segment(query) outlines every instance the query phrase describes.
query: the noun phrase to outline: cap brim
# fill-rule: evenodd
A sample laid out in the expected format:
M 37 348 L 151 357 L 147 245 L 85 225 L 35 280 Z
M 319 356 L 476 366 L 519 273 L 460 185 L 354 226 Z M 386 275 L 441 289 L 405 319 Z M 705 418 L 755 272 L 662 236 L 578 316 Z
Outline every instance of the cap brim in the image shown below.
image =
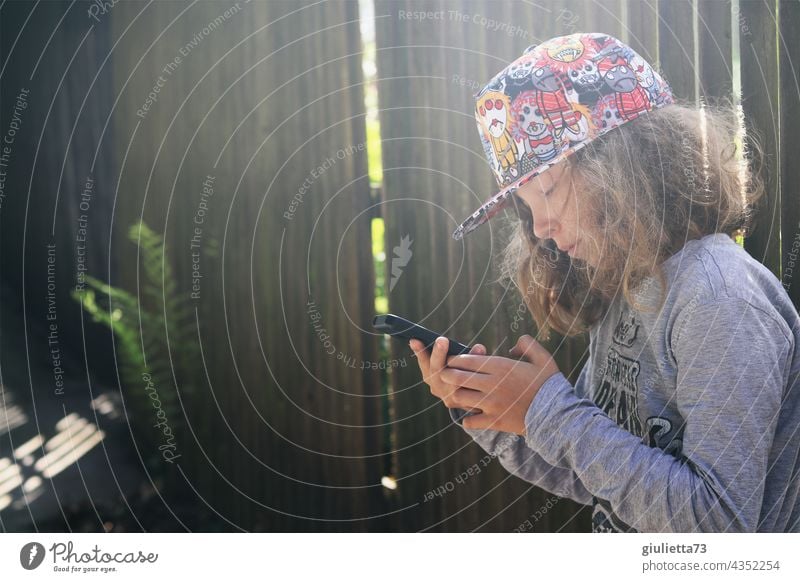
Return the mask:
M 512 194 L 519 188 L 551 167 L 549 166 L 534 171 L 512 183 L 491 197 L 478 209 L 458 226 L 452 234 L 452 239 L 459 240 L 479 227 L 507 206 Z
M 506 206 L 512 195 L 516 190 L 528 182 L 566 159 L 587 145 L 592 140 L 587 140 L 563 151 L 548 162 L 540 165 L 490 198 L 477 210 L 459 225 L 451 235 L 455 240 L 459 240 L 486 222 Z

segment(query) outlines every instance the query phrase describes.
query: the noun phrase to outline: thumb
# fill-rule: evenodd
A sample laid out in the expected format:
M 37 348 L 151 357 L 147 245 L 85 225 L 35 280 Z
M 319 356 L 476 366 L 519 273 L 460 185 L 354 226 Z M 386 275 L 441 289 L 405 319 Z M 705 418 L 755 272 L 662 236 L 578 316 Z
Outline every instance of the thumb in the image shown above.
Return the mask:
M 486 355 L 487 351 L 485 347 L 481 344 L 476 344 L 470 349 L 469 354 L 480 355 Z
M 515 346 L 511 348 L 510 353 L 512 356 L 519 357 L 523 357 L 531 363 L 537 363 L 544 357 L 550 357 L 549 353 L 542 345 L 529 335 L 523 335 L 518 340 Z

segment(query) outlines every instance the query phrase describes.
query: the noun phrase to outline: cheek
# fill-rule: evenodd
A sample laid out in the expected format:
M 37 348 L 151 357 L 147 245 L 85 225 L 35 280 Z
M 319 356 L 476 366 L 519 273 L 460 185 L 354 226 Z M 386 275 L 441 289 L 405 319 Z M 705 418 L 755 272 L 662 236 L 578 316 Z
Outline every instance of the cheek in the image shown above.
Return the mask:
M 592 210 L 587 201 L 583 201 L 574 205 L 574 211 L 573 216 L 575 225 L 579 230 L 595 232 L 598 228 L 597 221 L 597 217 L 592 214 Z
M 559 221 L 561 229 L 568 235 L 568 239 L 570 240 L 576 237 L 581 229 L 581 224 L 585 222 L 587 217 L 582 216 L 583 212 L 579 212 L 574 200 L 570 200 L 565 207 Z
M 529 198 L 527 201 L 530 210 L 534 217 L 542 217 L 547 210 L 546 205 L 542 204 L 539 200 Z

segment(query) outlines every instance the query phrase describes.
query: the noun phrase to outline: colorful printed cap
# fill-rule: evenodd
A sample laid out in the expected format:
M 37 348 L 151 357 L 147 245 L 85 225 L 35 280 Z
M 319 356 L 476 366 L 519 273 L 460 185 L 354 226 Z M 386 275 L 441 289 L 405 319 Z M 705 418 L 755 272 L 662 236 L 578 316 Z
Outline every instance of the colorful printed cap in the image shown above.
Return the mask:
M 506 205 L 514 191 L 535 177 L 603 134 L 653 109 L 673 103 L 672 91 L 664 79 L 635 51 L 614 37 L 601 33 L 576 33 L 550 39 L 538 45 L 528 47 L 521 56 L 507 66 L 474 96 L 476 100 L 475 114 L 480 137 L 487 158 L 501 190 L 492 196 L 453 232 L 453 238 L 459 240 L 487 221 Z

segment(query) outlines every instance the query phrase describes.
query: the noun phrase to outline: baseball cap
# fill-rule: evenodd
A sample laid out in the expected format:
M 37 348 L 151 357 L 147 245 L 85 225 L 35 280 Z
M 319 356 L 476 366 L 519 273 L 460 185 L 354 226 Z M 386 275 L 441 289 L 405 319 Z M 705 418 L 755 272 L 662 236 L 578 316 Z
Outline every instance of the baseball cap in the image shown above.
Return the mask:
M 607 132 L 652 110 L 675 102 L 670 87 L 658 72 L 630 47 L 611 35 L 595 32 L 581 32 L 552 38 L 540 44 L 528 46 L 520 57 L 507 65 L 474 95 L 476 122 L 484 152 L 500 189 L 487 200 L 451 234 L 458 241 L 483 224 L 505 207 L 514 192 L 532 179 Z

